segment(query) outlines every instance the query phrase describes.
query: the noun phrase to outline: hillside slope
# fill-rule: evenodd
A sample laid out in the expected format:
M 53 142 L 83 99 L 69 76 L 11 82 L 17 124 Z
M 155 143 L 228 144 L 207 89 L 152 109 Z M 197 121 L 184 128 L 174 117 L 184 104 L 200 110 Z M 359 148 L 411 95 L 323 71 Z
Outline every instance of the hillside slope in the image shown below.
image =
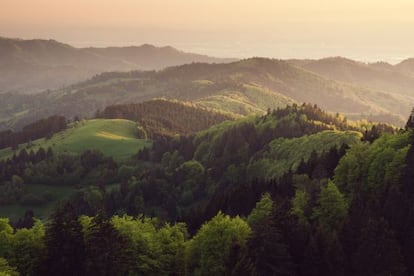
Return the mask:
M 173 67 L 160 71 L 116 73 L 104 73 L 85 82 L 63 89 L 31 96 L 6 94 L 0 106 L 0 128 L 20 127 L 34 120 L 56 114 L 63 115 L 70 118 L 76 115 L 83 117 L 92 117 L 98 109 L 103 110 L 107 105 L 142 102 L 159 97 L 189 101 L 206 107 L 243 115 L 254 113 L 263 115 L 267 110 L 285 106 L 295 102 L 299 103 L 308 102 L 314 103 L 328 111 L 342 113 L 357 119 L 362 118 L 403 125 L 414 104 L 414 96 L 404 95 L 371 89 L 345 83 L 327 78 L 284 61 L 259 58 L 254 58 L 226 64 L 211 64 L 197 63 Z

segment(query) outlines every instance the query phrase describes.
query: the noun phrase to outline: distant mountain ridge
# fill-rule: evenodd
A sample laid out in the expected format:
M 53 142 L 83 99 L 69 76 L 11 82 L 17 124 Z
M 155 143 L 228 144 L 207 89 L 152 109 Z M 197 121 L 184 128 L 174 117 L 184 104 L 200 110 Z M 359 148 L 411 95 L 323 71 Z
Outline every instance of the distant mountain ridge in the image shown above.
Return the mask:
M 26 93 L 34 93 L 49 89 L 54 89 L 88 79 L 93 76 L 100 73 L 110 71 L 151 70 L 157 70 L 171 66 L 194 62 L 217 63 L 233 61 L 235 59 L 224 59 L 211 57 L 204 55 L 182 52 L 170 46 L 162 47 L 157 47 L 147 44 L 139 46 L 96 48 L 78 48 L 53 40 L 45 40 L 39 39 L 29 40 L 15 39 L 0 37 L 0 92 L 16 91 Z
M 396 65 L 392 65 L 384 62 L 368 63 L 364 63 L 341 57 L 330 57 L 317 60 L 290 60 L 289 62 L 295 65 L 329 78 L 332 79 L 357 85 L 368 88 L 404 95 L 414 95 L 414 59 L 408 59 Z

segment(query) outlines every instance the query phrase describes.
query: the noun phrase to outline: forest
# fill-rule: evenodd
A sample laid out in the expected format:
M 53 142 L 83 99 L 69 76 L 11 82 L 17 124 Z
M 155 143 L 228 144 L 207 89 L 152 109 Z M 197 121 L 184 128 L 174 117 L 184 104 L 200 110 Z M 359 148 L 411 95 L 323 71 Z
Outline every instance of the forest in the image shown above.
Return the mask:
M 328 113 L 311 104 L 293 105 L 268 111 L 265 115 L 236 118 L 206 110 L 194 111 L 195 107 L 178 108 L 173 104 L 155 100 L 148 110 L 139 105 L 121 105 L 110 107 L 95 115 L 106 118 L 118 117 L 140 121 L 144 130 L 153 130 L 151 146 L 142 148 L 127 159 L 116 160 L 97 150 L 88 150 L 79 155 L 67 154 L 46 148 L 32 149 L 26 143 L 11 157 L 0 161 L 0 204 L 5 207 L 11 204 L 20 204 L 27 211 L 21 216 L 0 218 L 0 274 L 9 275 L 414 275 L 414 191 L 412 185 L 414 169 L 414 126 L 411 118 L 404 129 L 396 129 L 384 124 L 375 124 L 364 121 L 352 122 L 341 115 Z M 71 188 L 72 192 L 45 216 L 38 216 L 32 206 L 42 206 L 56 197 L 53 193 L 34 194 L 30 191 L 40 184 L 52 187 Z M 193 118 L 170 124 L 162 115 L 180 111 L 181 116 Z M 188 123 L 206 122 L 197 129 L 183 127 Z

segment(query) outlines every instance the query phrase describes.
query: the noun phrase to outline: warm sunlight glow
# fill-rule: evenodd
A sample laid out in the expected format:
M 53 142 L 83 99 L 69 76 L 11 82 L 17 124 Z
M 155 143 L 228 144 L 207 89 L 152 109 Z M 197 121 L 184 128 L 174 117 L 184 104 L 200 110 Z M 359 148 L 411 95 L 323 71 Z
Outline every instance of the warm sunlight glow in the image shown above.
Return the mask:
M 171 44 L 182 49 L 220 56 L 246 56 L 257 55 L 279 57 L 317 57 L 331 55 L 341 55 L 359 59 L 375 60 L 381 57 L 393 61 L 412 55 L 414 38 L 411 34 L 414 26 L 414 1 L 404 0 L 389 1 L 385 0 L 312 0 L 260 0 L 254 1 L 240 0 L 89 0 L 2 0 L 0 12 L 0 36 L 31 38 L 52 38 L 79 46 L 99 46 L 150 43 L 161 45 Z

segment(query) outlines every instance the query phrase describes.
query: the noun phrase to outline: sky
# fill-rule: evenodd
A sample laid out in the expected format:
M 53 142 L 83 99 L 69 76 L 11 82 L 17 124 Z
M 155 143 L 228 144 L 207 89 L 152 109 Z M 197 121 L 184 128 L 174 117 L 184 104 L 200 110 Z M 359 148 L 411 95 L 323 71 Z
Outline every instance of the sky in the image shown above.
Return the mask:
M 261 56 L 277 58 L 319 58 L 329 56 L 343 56 L 364 61 L 377 61 L 382 60 L 395 63 L 405 58 L 414 56 L 414 1 L 409 0 L 170 0 L 0 0 L 0 36 L 29 39 L 36 38 L 53 39 L 79 47 L 94 46 L 115 46 L 138 45 L 147 43 L 159 46 L 170 45 L 182 50 L 222 57 L 242 57 Z

